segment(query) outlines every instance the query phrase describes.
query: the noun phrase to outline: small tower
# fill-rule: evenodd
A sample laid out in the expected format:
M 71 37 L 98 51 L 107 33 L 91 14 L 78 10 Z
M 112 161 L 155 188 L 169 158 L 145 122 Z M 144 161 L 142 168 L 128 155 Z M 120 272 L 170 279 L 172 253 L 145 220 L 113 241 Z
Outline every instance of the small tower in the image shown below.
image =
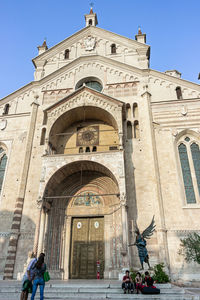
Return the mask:
M 139 25 L 138 29 L 138 33 L 139 34 L 135 35 L 135 39 L 137 42 L 144 43 L 145 45 L 146 41 L 146 34 L 142 34 L 141 28 Z
M 85 15 L 86 27 L 89 26 L 96 26 L 98 24 L 97 17 L 96 13 L 93 12 L 93 5 L 91 2 L 90 13 Z
M 45 39 L 42 45 L 43 46 L 39 46 L 37 47 L 38 49 L 38 55 L 42 54 L 44 52 L 48 49 L 46 42 L 46 39 Z

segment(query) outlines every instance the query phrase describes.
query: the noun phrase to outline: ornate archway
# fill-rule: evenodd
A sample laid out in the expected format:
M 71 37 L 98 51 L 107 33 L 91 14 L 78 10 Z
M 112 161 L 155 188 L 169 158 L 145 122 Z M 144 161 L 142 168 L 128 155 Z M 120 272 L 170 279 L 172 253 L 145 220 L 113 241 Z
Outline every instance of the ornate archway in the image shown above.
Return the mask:
M 101 164 L 90 161 L 77 161 L 61 167 L 49 180 L 45 190 L 43 206 L 46 213 L 46 221 L 41 225 L 44 229 L 41 228 L 44 238 L 41 250 L 45 251 L 48 267 L 51 271 L 54 278 L 95 278 L 96 274 L 96 262 L 101 256 L 101 276 L 110 277 L 112 272 L 116 274 L 117 270 L 121 269 L 123 263 L 121 253 L 123 246 L 123 237 L 122 206 L 120 200 L 118 183 L 112 172 L 107 168 Z M 87 258 L 83 257 L 83 253 L 89 253 L 86 249 L 90 249 L 90 255 Z M 85 226 L 87 232 L 80 233 Z M 78 263 L 74 265 L 78 258 L 79 257 Z M 81 271 L 77 268 L 82 267 Z

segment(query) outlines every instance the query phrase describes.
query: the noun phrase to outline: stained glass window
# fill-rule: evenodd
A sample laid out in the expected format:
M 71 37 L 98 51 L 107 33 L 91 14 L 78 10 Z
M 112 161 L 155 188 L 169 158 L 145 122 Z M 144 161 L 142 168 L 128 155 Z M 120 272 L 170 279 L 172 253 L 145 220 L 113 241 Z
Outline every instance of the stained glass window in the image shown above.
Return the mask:
M 186 136 L 185 141 L 189 142 L 191 140 L 189 139 L 191 138 L 187 137 Z
M 199 193 L 200 195 L 200 154 L 199 145 L 195 144 L 197 143 L 192 143 L 191 147 L 190 145 L 192 155 L 193 161 L 195 172 L 197 183 Z
M 188 157 L 187 148 L 182 142 L 178 147 L 179 154 L 181 166 L 183 178 L 185 190 L 186 197 L 187 203 L 196 203 L 195 193 L 194 190 L 193 183 L 192 179 L 190 166 Z
M 87 86 L 91 88 L 100 92 L 101 92 L 102 88 L 102 86 L 99 82 L 95 81 L 89 81 L 85 83 L 86 85 Z
M 3 181 L 5 172 L 6 165 L 7 161 L 7 157 L 6 154 L 4 154 L 0 161 L 0 191 L 1 193 Z M 1 149 L 3 148 L 0 148 L 0 152 L 1 154 Z

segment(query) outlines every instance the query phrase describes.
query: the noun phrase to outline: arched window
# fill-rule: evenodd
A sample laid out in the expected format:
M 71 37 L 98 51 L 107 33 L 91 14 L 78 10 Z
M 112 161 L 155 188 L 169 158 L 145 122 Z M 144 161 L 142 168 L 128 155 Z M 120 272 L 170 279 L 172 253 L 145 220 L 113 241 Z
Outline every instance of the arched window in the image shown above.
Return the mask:
M 200 192 L 200 152 L 199 145 L 192 137 L 184 136 L 183 136 L 179 142 L 178 149 L 181 168 L 183 181 L 184 185 L 186 200 L 188 204 L 196 203 L 199 198 Z
M 4 107 L 3 115 L 7 115 L 9 112 L 10 105 L 8 104 L 7 103 Z
M 83 147 L 79 147 L 79 153 L 83 153 Z
M 7 156 L 5 151 L 1 146 L 0 149 L 0 191 L 1 193 L 4 178 L 6 166 L 7 160 Z
M 112 44 L 111 47 L 111 54 L 116 54 L 116 44 Z
M 126 111 L 127 119 L 129 119 L 130 121 L 131 117 L 131 108 L 129 103 L 127 103 L 126 106 Z
M 86 152 L 90 152 L 90 147 L 86 147 Z
M 44 145 L 45 143 L 45 142 L 46 128 L 42 128 L 41 137 L 40 141 L 40 145 Z
M 46 125 L 47 123 L 47 112 L 45 110 L 43 117 L 43 125 Z
M 67 59 L 69 59 L 69 49 L 66 49 L 64 54 L 64 58 Z
M 92 152 L 96 152 L 97 151 L 97 147 L 95 146 L 93 146 Z
M 178 98 L 179 100 L 182 99 L 182 92 L 181 87 L 177 86 L 179 87 L 176 87 L 177 100 Z
M 130 121 L 128 121 L 127 124 L 127 139 L 132 139 L 133 135 L 132 137 L 132 125 Z
M 92 25 L 92 19 L 89 19 L 89 25 Z
M 134 122 L 134 138 L 138 139 L 140 136 L 139 126 L 139 122 L 137 120 L 135 121 Z
M 75 89 L 77 89 L 83 86 L 84 84 L 89 87 L 97 91 L 101 92 L 103 88 L 102 84 L 94 77 L 86 77 L 88 78 L 84 78 L 79 81 L 76 85 Z
M 133 118 L 137 119 L 138 117 L 138 107 L 137 103 L 134 103 L 133 106 Z

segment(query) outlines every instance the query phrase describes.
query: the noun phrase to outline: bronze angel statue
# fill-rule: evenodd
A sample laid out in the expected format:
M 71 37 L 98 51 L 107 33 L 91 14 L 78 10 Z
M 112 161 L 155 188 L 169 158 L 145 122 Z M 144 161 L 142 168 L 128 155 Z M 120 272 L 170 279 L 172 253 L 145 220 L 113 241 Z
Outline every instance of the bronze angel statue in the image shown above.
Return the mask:
M 138 250 L 138 254 L 139 256 L 142 269 L 144 269 L 143 262 L 144 264 L 144 262 L 148 264 L 150 270 L 149 258 L 148 253 L 146 246 L 146 239 L 150 239 L 150 238 L 155 230 L 156 224 L 155 226 L 154 215 L 149 226 L 141 233 L 140 232 L 138 227 L 136 223 L 136 229 L 135 231 L 136 235 L 136 239 L 135 243 L 128 245 L 131 246 L 136 245 Z

